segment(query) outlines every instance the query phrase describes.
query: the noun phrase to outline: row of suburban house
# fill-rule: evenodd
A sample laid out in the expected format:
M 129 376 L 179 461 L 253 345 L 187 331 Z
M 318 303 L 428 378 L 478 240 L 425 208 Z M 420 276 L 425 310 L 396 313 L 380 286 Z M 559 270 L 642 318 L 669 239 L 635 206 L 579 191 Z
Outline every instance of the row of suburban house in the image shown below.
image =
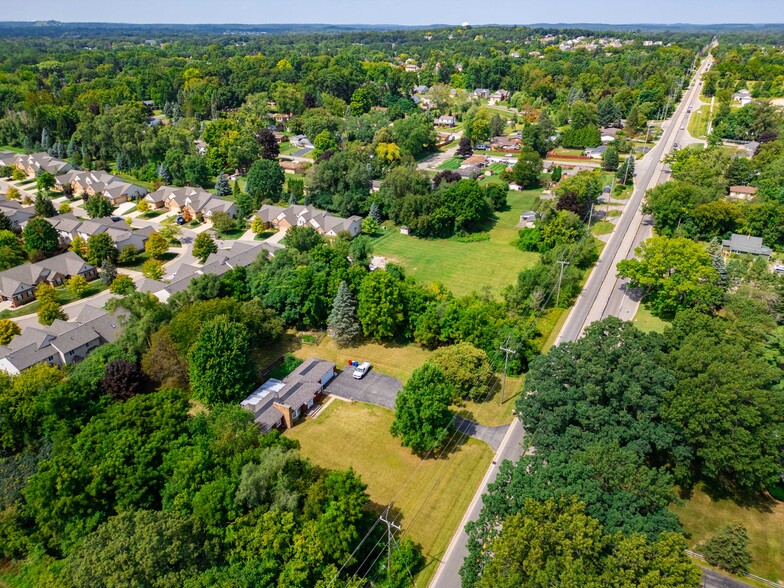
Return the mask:
M 144 196 L 144 198 L 153 208 L 158 209 L 164 208 L 168 210 L 172 210 L 182 214 L 187 214 L 194 219 L 198 213 L 206 217 L 211 217 L 214 212 L 224 212 L 233 218 L 237 217 L 238 211 L 234 202 L 223 199 L 201 188 L 185 187 L 179 188 L 167 186 L 163 186 L 155 191 Z
M 77 197 L 85 195 L 90 196 L 101 193 L 114 206 L 142 197 L 149 191 L 145 188 L 127 181 L 105 171 L 83 171 L 71 170 L 57 177 L 54 189 L 71 194 Z
M 292 226 L 310 226 L 321 234 L 333 237 L 342 232 L 348 232 L 353 238 L 361 232 L 362 217 L 354 215 L 348 218 L 337 217 L 326 211 L 305 205 L 294 205 L 287 207 L 282 207 L 271 205 L 263 205 L 255 215 L 264 222 L 267 227 L 280 230 L 284 230 Z
M 116 340 L 121 332 L 126 312 L 121 310 L 112 315 L 101 309 L 86 305 L 73 322 L 57 320 L 45 329 L 27 327 L 6 346 L 0 346 L 0 370 L 16 374 L 38 363 L 48 363 L 52 365 L 68 365 L 78 362 L 99 345 Z M 81 275 L 90 281 L 99 277 L 96 268 L 83 260 L 72 251 L 32 264 L 25 264 L 0 273 L 0 287 L 4 298 L 11 297 L 24 303 L 34 299 L 36 286 L 43 281 L 57 287 L 62 284 L 71 276 Z M 234 268 L 251 264 L 262 251 L 272 254 L 281 247 L 261 242 L 256 243 L 235 241 L 231 247 L 210 255 L 202 267 L 182 264 L 169 284 L 151 279 L 144 279 L 137 283 L 137 290 L 151 293 L 164 302 L 175 293 L 186 289 L 194 278 L 207 274 L 222 275 Z
M 0 166 L 6 166 L 15 168 L 23 171 L 29 176 L 34 176 L 43 171 L 50 173 L 55 176 L 68 172 L 72 167 L 69 163 L 53 157 L 45 152 L 41 152 L 30 154 L 22 154 L 6 152 L 0 152 Z
M 129 311 L 121 309 L 111 313 L 91 305 L 85 305 L 73 321 L 64 321 L 57 319 L 47 328 L 28 327 L 19 335 L 13 338 L 9 344 L 0 347 L 0 370 L 16 375 L 28 368 L 40 363 L 46 363 L 53 366 L 64 366 L 71 365 L 83 359 L 91 351 L 103 344 L 115 341 L 121 333 Z
M 35 299 L 35 290 L 39 284 L 46 283 L 56 287 L 63 285 L 67 279 L 73 276 L 80 275 L 89 281 L 98 277 L 96 268 L 86 262 L 74 252 L 69 251 L 62 254 L 33 263 L 25 263 L 0 272 L 0 294 L 3 300 L 9 300 L 14 307 L 31 302 Z

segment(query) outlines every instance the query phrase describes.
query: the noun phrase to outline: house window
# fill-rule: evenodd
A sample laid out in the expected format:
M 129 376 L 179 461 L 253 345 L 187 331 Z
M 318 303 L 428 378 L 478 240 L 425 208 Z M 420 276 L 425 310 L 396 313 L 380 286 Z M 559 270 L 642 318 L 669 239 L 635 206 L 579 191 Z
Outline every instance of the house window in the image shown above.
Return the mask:
M 69 351 L 68 354 L 69 356 L 73 356 L 74 352 L 73 350 Z

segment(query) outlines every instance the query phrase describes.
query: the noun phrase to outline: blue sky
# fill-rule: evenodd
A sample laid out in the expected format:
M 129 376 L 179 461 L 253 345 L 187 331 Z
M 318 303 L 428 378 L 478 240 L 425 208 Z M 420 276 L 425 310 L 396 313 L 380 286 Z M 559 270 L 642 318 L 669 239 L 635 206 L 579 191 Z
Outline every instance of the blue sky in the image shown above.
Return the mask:
M 0 16 L 0 20 L 42 20 L 153 23 L 297 23 L 430 24 L 434 23 L 455 24 L 467 21 L 473 24 L 512 24 L 570 22 L 633 23 L 773 23 L 784 23 L 784 0 L 497 0 L 493 1 L 455 0 L 221 0 L 43 0 L 14 1 L 8 0 Z

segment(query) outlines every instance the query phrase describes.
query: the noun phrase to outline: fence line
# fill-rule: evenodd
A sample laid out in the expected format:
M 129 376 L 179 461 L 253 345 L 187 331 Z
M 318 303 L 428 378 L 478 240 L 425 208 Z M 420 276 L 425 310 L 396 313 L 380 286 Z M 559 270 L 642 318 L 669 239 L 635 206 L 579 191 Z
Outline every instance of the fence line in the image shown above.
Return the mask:
M 783 585 L 755 575 L 748 573 L 742 573 L 743 576 L 764 584 L 773 588 L 784 588 Z M 691 557 L 699 559 L 705 561 L 705 557 L 701 554 L 687 549 L 685 553 Z

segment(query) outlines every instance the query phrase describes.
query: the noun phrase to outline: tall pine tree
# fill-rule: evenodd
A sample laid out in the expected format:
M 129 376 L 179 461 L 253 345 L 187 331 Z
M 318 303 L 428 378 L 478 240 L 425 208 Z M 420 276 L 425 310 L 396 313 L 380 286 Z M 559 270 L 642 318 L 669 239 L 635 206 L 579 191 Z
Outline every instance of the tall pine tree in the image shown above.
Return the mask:
M 329 332 L 339 347 L 346 347 L 352 344 L 360 334 L 361 330 L 357 314 L 357 303 L 344 280 L 339 286 L 328 321 Z
M 370 206 L 369 211 L 369 217 L 376 221 L 379 225 L 382 221 L 382 220 L 379 206 L 377 202 L 373 202 Z
M 228 180 L 225 175 L 221 173 L 218 175 L 215 186 L 216 194 L 220 197 L 228 196 L 232 194 L 232 189 L 230 185 Z

